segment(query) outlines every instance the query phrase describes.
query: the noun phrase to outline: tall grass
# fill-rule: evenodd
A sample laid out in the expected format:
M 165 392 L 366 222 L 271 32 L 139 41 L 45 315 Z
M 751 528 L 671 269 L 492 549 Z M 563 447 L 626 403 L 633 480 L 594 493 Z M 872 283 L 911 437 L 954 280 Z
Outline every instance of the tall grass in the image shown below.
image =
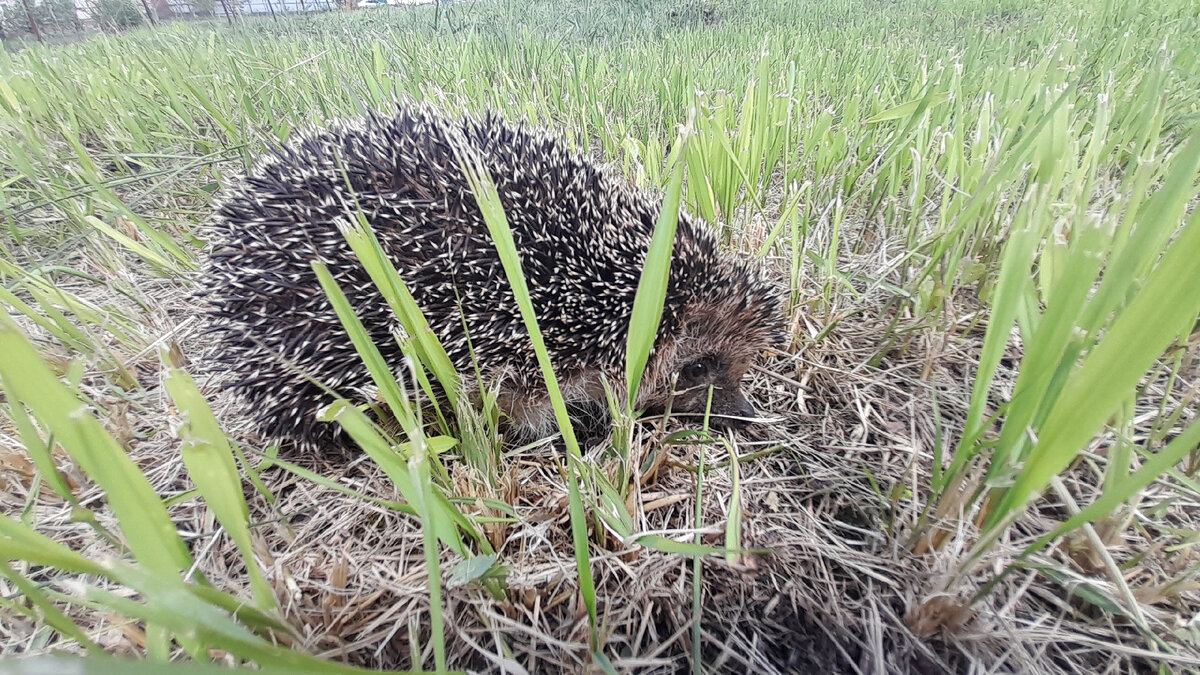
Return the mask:
M 407 95 L 476 110 L 486 107 L 562 130 L 569 143 L 625 168 L 632 179 L 667 195 L 631 327 L 621 420 L 629 421 L 660 311 L 678 204 L 717 223 L 725 240 L 779 262 L 791 284 L 789 309 L 813 318 L 821 340 L 867 293 L 887 293 L 894 327 L 876 361 L 905 340 L 901 323 L 959 332 L 961 303 L 976 303 L 986 331 L 966 425 L 915 496 L 924 513 L 909 542 L 917 553 L 968 549 L 948 584 L 962 582 L 1015 521 L 1105 434 L 1119 435 L 1142 383 L 1177 367 L 1200 313 L 1200 224 L 1195 213 L 1200 144 L 1195 138 L 1200 91 L 1187 83 L 1198 62 L 1193 3 L 990 2 L 963 0 L 889 6 L 837 0 L 720 6 L 724 22 L 711 27 L 671 19 L 661 4 L 455 6 L 437 21 L 426 11 L 358 13 L 217 26 L 169 26 L 60 47 L 0 53 L 0 298 L 1 410 L 49 488 L 70 504 L 108 546 L 107 557 L 84 556 L 51 540 L 22 516 L 0 518 L 0 573 L 29 603 L 5 602 L 94 653 L 99 648 L 60 608 L 80 599 L 43 580 L 39 565 L 85 580 L 81 601 L 145 622 L 148 656 L 162 661 L 180 649 L 199 661 L 215 648 L 259 664 L 314 672 L 349 670 L 287 649 L 290 630 L 254 557 L 240 475 L 249 472 L 184 368 L 164 351 L 186 466 L 194 485 L 246 563 L 245 593 L 220 592 L 196 575 L 163 501 L 103 425 L 80 382 L 99 377 L 117 398 L 143 387 L 127 364 L 169 346 L 144 325 L 154 301 L 126 281 L 131 268 L 180 284 L 200 258 L 197 230 L 218 184 L 246 166 L 267 141 Z M 444 555 L 462 559 L 455 574 L 496 575 L 498 558 L 482 527 L 458 508 L 439 455 L 459 443 L 493 447 L 489 411 L 472 411 L 452 366 L 364 221 L 350 213 L 345 236 L 407 331 L 411 368 L 384 363 L 338 289 L 335 271 L 317 270 L 404 437 L 395 437 L 345 401 L 327 411 L 385 471 L 404 501 L 385 504 L 422 520 L 434 668 L 446 669 L 440 571 Z M 699 557 L 715 550 L 636 531 L 624 500 L 630 485 L 584 463 L 559 395 L 554 405 L 567 455 L 564 471 L 578 578 L 596 662 L 607 663 L 590 559 L 607 532 L 626 543 Z M 1198 444 L 1196 423 L 1171 436 L 1186 412 L 1162 407 L 1156 436 L 1141 445 L 1128 441 L 1106 459 L 1100 495 L 1023 550 L 1024 560 L 1064 534 L 1116 511 L 1148 484 L 1169 477 Z M 472 176 L 536 347 L 538 333 L 516 252 L 485 174 Z M 104 525 L 60 474 L 53 457 L 61 448 L 108 494 L 116 525 Z M 845 265 L 866 233 L 880 233 L 891 242 L 888 274 L 863 279 Z M 1017 348 L 1020 371 L 1012 396 L 996 404 L 996 369 Z M 452 414 L 426 423 L 421 402 L 447 396 Z M 735 556 L 742 537 L 734 508 L 723 552 Z M 538 348 L 543 375 L 554 393 L 554 366 Z
M 93 644 L 71 620 L 55 608 L 66 601 L 101 607 L 146 623 L 147 655 L 153 660 L 167 660 L 172 639 L 193 658 L 204 658 L 208 649 L 221 649 L 241 658 L 307 672 L 353 672 L 357 669 L 309 657 L 278 643 L 292 639 L 292 629 L 277 616 L 277 605 L 250 556 L 245 558 L 255 601 L 250 601 L 216 589 L 205 579 L 186 580 L 182 574 L 191 566 L 191 558 L 170 521 L 163 501 L 77 393 L 53 374 L 9 317 L 0 317 L 0 342 L 7 357 L 0 368 L 10 418 L 20 420 L 26 446 L 34 453 L 48 453 L 52 443 L 60 445 L 104 491 L 117 520 L 117 528 L 101 525 L 87 509 L 79 505 L 80 517 L 93 526 L 114 549 L 115 556 L 99 560 L 88 558 L 42 535 L 27 523 L 7 515 L 0 519 L 0 539 L 6 560 L 52 568 L 60 574 L 78 577 L 77 597 L 33 584 L 7 561 L 2 572 L 27 595 L 47 624 L 93 648 Z M 213 442 L 210 412 L 185 375 L 175 374 L 170 388 L 179 408 L 189 416 L 190 427 L 184 430 L 186 464 L 201 493 L 245 554 L 247 518 L 238 475 L 231 475 L 228 456 L 221 453 L 223 434 Z M 112 584 L 131 589 L 141 597 L 136 600 L 105 587 Z M 47 475 L 58 476 L 58 469 L 44 456 L 39 462 Z M 71 503 L 75 501 L 68 489 L 61 495 Z M 65 488 L 60 478 L 49 483 Z

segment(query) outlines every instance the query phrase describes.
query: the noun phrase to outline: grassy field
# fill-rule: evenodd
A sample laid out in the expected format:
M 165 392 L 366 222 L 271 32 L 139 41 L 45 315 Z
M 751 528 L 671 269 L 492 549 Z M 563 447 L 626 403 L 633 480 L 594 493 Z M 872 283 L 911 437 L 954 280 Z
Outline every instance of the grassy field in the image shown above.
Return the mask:
M 97 672 L 161 671 L 163 661 L 247 665 L 287 672 L 348 672 L 355 668 L 548 672 L 864 672 L 1182 673 L 1200 670 L 1200 142 L 1200 6 L 1189 0 L 855 0 L 496 2 L 175 25 L 0 55 L 0 509 L 0 648 L 5 656 L 86 655 Z M 607 442 L 578 448 L 564 427 L 566 462 L 549 446 L 506 448 L 485 411 L 461 409 L 419 422 L 421 386 L 404 382 L 389 403 L 405 425 L 404 438 L 386 437 L 349 406 L 338 418 L 369 451 L 360 457 L 280 457 L 246 433 L 246 412 L 222 391 L 202 323 L 189 299 L 204 252 L 204 223 L 218 188 L 242 173 L 269 141 L 406 96 L 454 110 L 492 110 L 554 129 L 569 143 L 715 224 L 728 247 L 762 259 L 789 288 L 790 343 L 753 371 L 749 390 L 768 423 L 725 437 L 620 415 Z M 444 382 L 436 344 L 413 343 L 418 362 Z M 386 270 L 361 232 L 364 263 Z

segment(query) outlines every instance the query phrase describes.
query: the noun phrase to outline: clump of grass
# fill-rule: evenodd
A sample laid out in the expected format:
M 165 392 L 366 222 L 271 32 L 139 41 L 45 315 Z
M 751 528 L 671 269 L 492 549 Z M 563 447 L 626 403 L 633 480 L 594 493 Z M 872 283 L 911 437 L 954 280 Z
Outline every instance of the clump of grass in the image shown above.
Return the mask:
M 76 503 L 76 517 L 91 526 L 111 548 L 104 558 L 86 557 L 52 540 L 18 518 L 0 517 L 0 535 L 6 560 L 1 571 L 34 605 L 26 610 L 94 652 L 99 650 L 82 629 L 56 607 L 61 601 L 76 602 L 107 608 L 145 623 L 146 653 L 153 661 L 167 661 L 173 642 L 194 658 L 203 658 L 209 649 L 218 649 L 240 658 L 308 672 L 356 672 L 353 668 L 313 658 L 278 643 L 295 639 L 294 631 L 278 614 L 278 604 L 251 556 L 245 558 L 255 601 L 251 602 L 217 589 L 201 576 L 191 581 L 193 561 L 170 520 L 165 504 L 78 394 L 58 380 L 9 317 L 0 317 L 0 341 L 9 357 L 0 368 L 10 418 L 21 422 L 27 444 L 64 500 Z M 216 428 L 206 406 L 184 373 L 175 373 L 168 387 L 186 421 L 180 432 L 188 440 L 184 457 L 197 487 L 244 553 L 248 552 L 247 513 L 231 456 L 222 452 L 225 437 Z M 105 525 L 91 510 L 76 501 L 48 454 L 53 444 L 61 447 L 102 489 L 117 520 L 116 527 Z M 9 561 L 20 561 L 21 566 L 44 566 L 57 572 L 53 585 L 33 583 Z M 105 583 L 134 591 L 139 599 L 105 588 Z M 45 429 L 46 438 L 30 422 L 32 417 Z

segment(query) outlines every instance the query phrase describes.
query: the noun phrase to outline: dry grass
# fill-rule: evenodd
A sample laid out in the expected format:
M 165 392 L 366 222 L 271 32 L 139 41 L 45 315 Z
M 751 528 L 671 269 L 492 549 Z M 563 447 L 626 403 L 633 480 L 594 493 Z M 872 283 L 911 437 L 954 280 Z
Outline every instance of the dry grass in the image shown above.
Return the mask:
M 1020 204 L 1036 193 L 1026 166 L 1062 187 L 1035 201 L 1025 224 L 1048 224 L 1048 243 L 1093 221 L 1111 223 L 1182 164 L 1176 144 L 1194 124 L 1200 103 L 1188 81 L 1196 59 L 1186 3 L 943 2 L 880 2 L 718 3 L 712 27 L 705 6 L 598 0 L 565 3 L 481 3 L 432 33 L 421 10 L 359 12 L 210 30 L 203 26 L 141 32 L 61 50 L 11 55 L 13 100 L 0 110 L 0 209 L 0 259 L 97 305 L 99 322 L 71 315 L 90 351 L 71 354 L 27 321 L 22 325 L 51 362 L 73 378 L 164 500 L 202 575 L 221 588 L 251 598 L 243 556 L 196 494 L 182 462 L 157 347 L 167 345 L 196 377 L 226 430 L 251 457 L 245 483 L 256 556 L 307 653 L 372 667 L 433 666 L 426 561 L 419 521 L 378 502 L 399 499 L 387 476 L 366 457 L 289 457 L 345 491 L 300 477 L 256 451 L 241 404 L 222 392 L 203 325 L 187 299 L 190 282 L 159 277 L 81 217 L 92 214 L 133 238 L 157 229 L 191 254 L 215 184 L 229 179 L 267 138 L 412 88 L 452 109 L 497 105 L 505 115 L 547 121 L 660 190 L 659 165 L 691 96 L 731 113 L 708 137 L 712 158 L 725 157 L 719 138 L 740 147 L 738 101 L 753 88 L 779 107 L 750 140 L 787 128 L 758 221 L 743 209 L 728 223 L 741 250 L 757 251 L 790 203 L 802 204 L 804 236 L 783 233 L 802 273 L 793 345 L 752 372 L 751 395 L 768 421 L 721 444 L 668 446 L 658 420 L 639 425 L 633 447 L 648 468 L 627 506 L 636 531 L 721 546 L 735 490 L 742 509 L 742 545 L 759 553 L 701 561 L 700 651 L 713 673 L 1200 673 L 1200 450 L 1143 490 L 1127 505 L 1031 558 L 977 602 L 969 602 L 1032 543 L 1096 498 L 1116 467 L 1134 468 L 1198 417 L 1200 334 L 1164 360 L 1181 362 L 1145 378 L 1127 428 L 1101 434 L 966 576 L 958 576 L 978 535 L 965 523 L 942 551 L 914 554 L 938 450 L 950 453 L 961 435 L 990 308 L 971 296 L 959 262 L 982 267 L 991 283 Z M 508 453 L 491 486 L 446 456 L 452 494 L 511 503 L 518 517 L 484 526 L 508 571 L 505 595 L 454 583 L 455 555 L 441 557 L 449 664 L 485 672 L 577 672 L 589 668 L 588 623 L 578 587 L 565 487 L 546 447 Z M 621 672 L 685 672 L 693 649 L 693 560 L 597 535 L 590 551 L 606 654 Z M 10 421 L 0 414 L 0 510 L 96 561 L 119 552 L 101 533 L 119 531 L 103 493 L 64 453 L 57 458 L 83 509 L 75 509 L 42 484 Z M 83 598 L 83 579 L 14 562 L 107 652 L 145 657 L 145 627 Z M 29 599 L 0 576 L 0 656 L 81 649 L 46 626 L 4 608 Z M 990 389 L 989 414 L 1011 398 L 1022 349 L 1015 337 Z M 925 267 L 939 281 L 931 303 L 899 297 Z M 768 182 L 712 171 L 703 175 L 734 192 Z M 1077 86 L 1044 136 L 1024 135 L 1047 119 L 1065 85 Z M 911 120 L 889 116 L 927 95 L 941 101 Z M 1039 256 L 1031 304 L 1059 289 L 1041 274 Z M 105 327 L 129 318 L 134 338 L 117 344 Z M 602 443 L 584 449 L 598 467 L 614 465 Z M 696 466 L 707 465 L 696 531 Z M 108 369 L 110 350 L 141 386 Z M 1098 138 L 1099 155 L 1089 179 L 1085 148 Z M 1178 196 L 1196 206 L 1193 174 Z M 128 595 L 128 588 L 89 578 L 85 583 Z M 735 489 L 729 450 L 741 458 Z M 462 509 L 499 517 L 472 500 Z M 1114 454 L 1120 434 L 1132 459 Z M 721 207 L 750 202 L 727 193 Z M 1074 213 L 1075 193 L 1092 197 Z M 105 531 L 80 519 L 95 513 Z
M 918 558 L 907 546 L 938 442 L 949 448 L 963 425 L 980 334 L 965 329 L 973 317 L 972 301 L 963 297 L 960 325 L 889 328 L 888 292 L 863 281 L 836 293 L 832 307 L 817 309 L 815 296 L 797 317 L 795 351 L 770 358 L 752 375 L 750 391 L 769 421 L 729 441 L 739 456 L 744 545 L 768 553 L 747 555 L 734 567 L 718 556 L 703 560 L 702 654 L 720 672 L 953 673 L 1149 673 L 1155 661 L 1193 670 L 1200 666 L 1200 649 L 1183 634 L 1200 613 L 1200 591 L 1180 572 L 1195 567 L 1195 551 L 1172 552 L 1172 546 L 1196 535 L 1200 505 L 1180 499 L 1164 504 L 1149 490 L 1129 517 L 1142 523 L 1107 547 L 1123 566 L 1123 582 L 1136 589 L 1143 620 L 1164 641 L 1157 645 L 1129 621 L 1116 620 L 1033 572 L 1020 572 L 967 613 L 960 604 L 988 574 L 956 584 L 957 596 L 937 593 L 964 552 L 954 549 Z M 259 474 L 275 501 L 247 486 L 257 554 L 307 652 L 376 668 L 402 668 L 431 663 L 430 653 L 413 656 L 427 642 L 428 598 L 418 520 L 273 468 Z M 575 584 L 565 487 L 540 450 L 506 457 L 499 490 L 486 490 L 459 465 L 453 473 L 460 494 L 498 497 L 512 504 L 521 518 L 491 531 L 509 573 L 507 598 L 498 602 L 480 587 L 450 585 L 444 597 L 450 664 L 484 672 L 577 672 L 588 663 L 586 618 Z M 591 552 L 604 637 L 616 667 L 625 672 L 679 672 L 687 668 L 693 618 L 691 560 L 608 540 Z M 657 458 L 629 506 L 639 532 L 693 533 L 696 453 L 707 452 L 702 508 L 704 541 L 719 545 L 733 487 L 725 446 L 662 445 L 663 430 L 653 420 L 640 426 L 636 447 Z M 108 408 L 103 416 L 164 498 L 190 489 L 166 420 L 172 415 L 153 353 L 128 360 L 145 388 L 131 397 L 111 395 L 104 373 L 88 373 L 84 391 Z M 31 492 L 32 469 L 11 429 L 0 434 L 0 510 L 28 515 L 43 532 L 93 557 L 108 546 L 48 490 Z M 74 288 L 94 301 L 133 307 L 113 289 L 132 284 L 155 303 L 141 326 L 146 333 L 177 344 L 199 372 L 212 352 L 185 298 L 188 287 L 129 272 L 103 289 L 87 283 Z M 246 574 L 235 548 L 199 501 L 184 498 L 170 512 L 192 549 L 198 572 L 223 588 L 238 590 Z M 365 457 L 289 458 L 349 489 L 383 499 L 396 499 L 384 474 Z M 1058 497 L 1042 501 L 993 552 L 983 569 L 995 571 L 1068 512 Z M 1077 537 L 1038 561 L 1076 576 L 1074 580 L 1119 593 L 1092 548 Z M 69 611 L 108 651 L 136 654 L 146 637 L 137 626 L 75 604 Z M 886 279 L 896 258 L 883 238 L 867 236 L 840 267 L 856 279 Z M 1 652 L 32 654 L 55 648 L 56 635 L 7 614 L 0 624 Z M 211 380 L 200 382 L 230 435 L 243 441 L 240 406 Z M 1094 499 L 1101 475 L 1086 461 L 1068 476 L 1062 490 L 1080 504 Z M 919 638 L 913 631 L 935 623 L 959 624 L 955 631 Z M 81 485 L 84 504 L 101 513 L 99 491 Z M 1148 407 L 1162 402 L 1152 381 L 1142 399 Z M 889 335 L 906 335 L 872 366 Z M 996 390 L 1008 390 L 1016 372 L 1004 369 Z M 1195 358 L 1188 373 L 1193 395 L 1200 380 Z M 600 446 L 588 452 L 601 466 L 609 460 Z M 448 553 L 441 561 L 445 580 L 456 562 Z M 1090 451 L 1099 464 L 1107 448 L 1101 443 Z M 814 341 L 834 316 L 837 326 Z

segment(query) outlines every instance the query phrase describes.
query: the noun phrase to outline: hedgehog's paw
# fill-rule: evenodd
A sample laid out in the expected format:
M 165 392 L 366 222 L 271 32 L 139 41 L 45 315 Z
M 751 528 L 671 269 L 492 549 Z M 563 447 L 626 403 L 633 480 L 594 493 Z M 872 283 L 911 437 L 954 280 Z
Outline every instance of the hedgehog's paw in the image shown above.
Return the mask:
M 507 423 L 516 437 L 523 441 L 529 442 L 548 437 L 556 432 L 557 425 L 552 404 L 548 396 L 543 393 L 539 395 L 519 390 L 502 391 L 498 400 L 498 405 L 507 419 Z

